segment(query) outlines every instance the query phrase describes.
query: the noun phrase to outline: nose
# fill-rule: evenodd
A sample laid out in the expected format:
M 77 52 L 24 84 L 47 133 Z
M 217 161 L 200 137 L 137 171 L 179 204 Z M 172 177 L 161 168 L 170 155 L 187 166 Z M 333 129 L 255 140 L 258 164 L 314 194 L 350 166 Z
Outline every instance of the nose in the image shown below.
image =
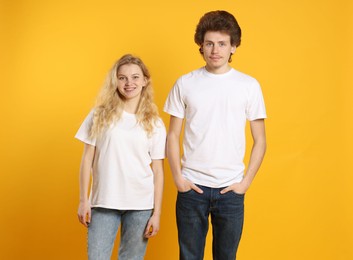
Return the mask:
M 125 85 L 130 85 L 131 81 L 129 78 L 126 78 Z
M 212 53 L 218 53 L 218 46 L 219 45 L 215 44 L 212 49 Z

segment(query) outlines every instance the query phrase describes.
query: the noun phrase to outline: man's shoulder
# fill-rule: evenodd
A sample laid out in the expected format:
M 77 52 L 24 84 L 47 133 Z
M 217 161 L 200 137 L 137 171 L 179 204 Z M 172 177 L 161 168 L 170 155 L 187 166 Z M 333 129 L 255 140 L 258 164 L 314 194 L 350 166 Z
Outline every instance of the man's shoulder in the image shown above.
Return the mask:
M 254 84 L 252 83 L 257 83 L 257 81 L 254 77 L 250 75 L 240 71 L 233 68 L 232 67 L 232 71 L 233 77 L 240 81 L 243 81 L 245 83 L 249 83 Z
M 182 75 L 183 76 L 180 76 L 178 80 L 181 81 L 188 80 L 196 78 L 200 78 L 198 77 L 202 76 L 203 67 L 196 69 L 192 71 Z

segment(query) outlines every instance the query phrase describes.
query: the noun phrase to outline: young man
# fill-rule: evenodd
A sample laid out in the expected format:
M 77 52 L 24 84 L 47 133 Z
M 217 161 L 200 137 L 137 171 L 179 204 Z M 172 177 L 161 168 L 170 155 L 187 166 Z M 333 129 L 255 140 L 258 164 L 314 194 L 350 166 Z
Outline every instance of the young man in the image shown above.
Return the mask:
M 225 11 L 212 11 L 204 15 L 197 26 L 194 39 L 206 63 L 205 67 L 196 70 L 179 78 L 170 92 L 164 107 L 164 111 L 171 115 L 169 131 L 167 139 L 167 155 L 178 193 L 176 205 L 176 210 L 180 255 L 180 259 L 193 260 L 203 260 L 205 241 L 208 229 L 208 219 L 210 215 L 213 231 L 213 259 L 220 260 L 235 259 L 238 246 L 242 233 L 244 210 L 244 195 L 250 186 L 262 162 L 266 148 L 266 144 L 264 120 L 266 113 L 262 93 L 258 82 L 253 78 L 230 67 L 229 63 L 241 40 L 241 30 L 233 15 Z M 250 121 L 251 133 L 254 141 L 248 166 L 246 170 L 243 161 L 245 150 L 245 130 L 246 120 Z M 183 156 L 181 163 L 179 144 L 182 125 L 185 118 L 185 125 L 183 143 Z

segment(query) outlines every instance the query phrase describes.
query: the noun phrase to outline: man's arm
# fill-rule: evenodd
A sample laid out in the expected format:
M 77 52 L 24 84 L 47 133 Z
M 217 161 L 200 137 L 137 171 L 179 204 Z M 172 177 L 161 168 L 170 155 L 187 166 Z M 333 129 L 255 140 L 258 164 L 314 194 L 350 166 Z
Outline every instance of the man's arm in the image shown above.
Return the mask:
M 264 119 L 259 119 L 250 122 L 250 126 L 253 140 L 253 144 L 249 162 L 245 175 L 243 179 L 240 183 L 236 183 L 226 188 L 221 191 L 222 194 L 227 192 L 231 190 L 239 194 L 245 194 L 249 188 L 254 178 L 260 167 L 264 157 L 266 149 L 266 141 L 265 128 Z
M 167 136 L 167 143 L 166 148 L 167 156 L 172 173 L 175 184 L 179 192 L 185 192 L 193 188 L 196 192 L 202 193 L 202 190 L 194 184 L 188 181 L 183 177 L 181 173 L 180 152 L 180 136 L 182 128 L 183 119 L 171 115 L 170 120 L 169 130 Z

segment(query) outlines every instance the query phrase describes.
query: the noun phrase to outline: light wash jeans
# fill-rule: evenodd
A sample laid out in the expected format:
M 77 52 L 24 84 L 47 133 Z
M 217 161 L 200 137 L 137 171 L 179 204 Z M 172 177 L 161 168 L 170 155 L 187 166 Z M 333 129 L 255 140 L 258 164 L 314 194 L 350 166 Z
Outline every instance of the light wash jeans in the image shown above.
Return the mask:
M 144 232 L 148 221 L 152 214 L 152 210 L 117 210 L 102 208 L 92 208 L 91 221 L 88 228 L 88 260 L 110 260 L 114 243 L 118 229 L 121 223 L 121 239 L 119 249 L 119 260 L 142 260 L 144 257 L 148 240 L 144 236 Z

